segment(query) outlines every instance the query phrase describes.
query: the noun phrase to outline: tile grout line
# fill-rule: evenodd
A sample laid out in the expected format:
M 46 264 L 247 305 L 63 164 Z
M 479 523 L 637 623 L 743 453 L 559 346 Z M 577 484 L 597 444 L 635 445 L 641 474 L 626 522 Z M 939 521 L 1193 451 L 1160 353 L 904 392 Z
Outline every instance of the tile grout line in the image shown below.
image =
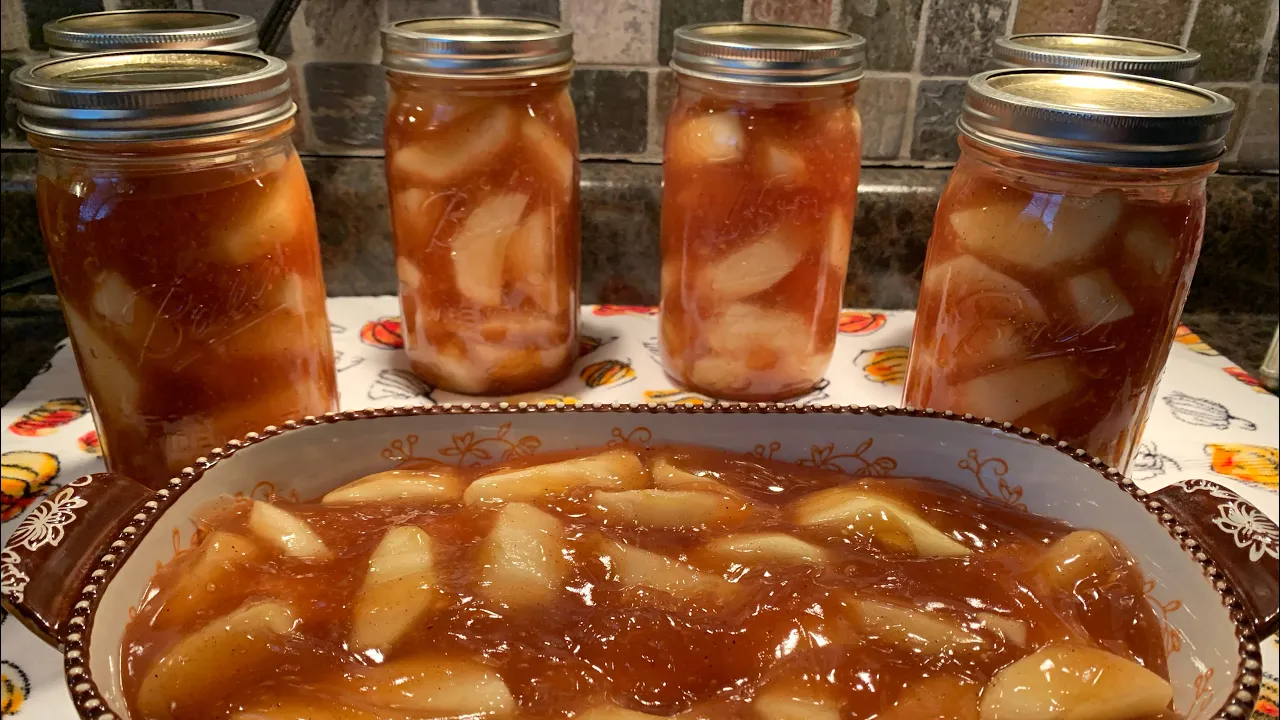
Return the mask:
M 1180 45 L 1187 47 L 1198 12 L 1201 0 L 1191 0 L 1184 26 L 1180 35 Z
M 917 103 L 927 31 L 932 7 L 932 0 L 922 0 L 920 15 L 918 23 L 916 45 L 911 70 L 907 75 L 910 82 L 910 86 L 905 113 L 905 121 L 903 131 L 903 136 L 900 142 L 897 159 L 904 160 L 910 159 L 917 109 Z
M 1272 3 L 1260 47 L 1260 59 L 1252 78 L 1253 82 L 1259 84 L 1263 82 L 1263 77 L 1269 56 L 1269 44 L 1266 40 L 1273 40 L 1277 32 L 1277 26 L 1280 21 L 1280 4 Z
M 1094 22 L 1093 33 L 1105 34 L 1105 27 L 1109 24 L 1107 20 L 1112 0 L 1101 0 L 1097 15 Z
M 1016 21 L 1017 12 L 1020 4 L 1020 0 L 1011 0 L 1009 4 L 1009 14 L 1005 26 L 1005 37 L 1014 34 L 1014 28 Z
M 479 0 L 470 0 L 470 14 L 473 16 L 480 16 Z
M 833 0 L 832 4 L 832 8 L 828 17 L 828 27 L 835 29 L 841 29 L 841 25 L 843 4 L 840 0 Z

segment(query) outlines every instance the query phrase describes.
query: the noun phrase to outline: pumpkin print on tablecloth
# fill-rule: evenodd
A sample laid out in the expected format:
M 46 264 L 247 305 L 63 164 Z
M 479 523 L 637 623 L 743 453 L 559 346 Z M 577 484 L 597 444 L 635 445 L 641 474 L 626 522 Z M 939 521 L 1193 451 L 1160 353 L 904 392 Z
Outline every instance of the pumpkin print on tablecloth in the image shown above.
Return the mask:
M 838 329 L 841 334 L 864 335 L 873 333 L 882 328 L 887 323 L 887 317 L 884 313 L 853 310 L 845 310 L 840 313 Z
M 9 427 L 10 431 L 20 436 L 37 437 L 49 435 L 61 427 L 88 414 L 88 403 L 82 398 L 61 398 L 47 401 L 27 412 Z
M 99 436 L 96 430 L 92 430 L 77 438 L 78 447 L 85 453 L 96 456 L 102 456 L 102 453 Z
M 15 664 L 7 660 L 0 661 L 0 686 L 2 686 L 2 695 L 0 695 L 0 714 L 5 718 L 15 716 L 20 712 L 25 701 L 30 696 L 31 688 L 30 682 L 25 672 Z
M 49 453 L 36 451 L 12 451 L 3 453 L 0 459 L 3 463 L 3 477 L 0 483 L 0 494 L 3 504 L 0 513 L 0 520 L 7 521 L 15 518 L 44 494 L 53 480 L 57 478 L 60 471 L 60 463 L 57 457 Z
M 580 379 L 590 388 L 596 388 L 608 386 L 618 386 L 630 382 L 636 378 L 636 373 L 628 360 L 609 359 L 587 365 L 579 373 Z
M 867 379 L 878 384 L 901 385 L 905 382 L 908 354 L 908 348 L 903 346 L 893 346 L 884 348 L 861 351 L 855 359 L 855 365 L 863 371 Z
M 365 323 L 362 327 L 360 333 L 361 341 L 367 345 L 383 349 L 402 349 L 404 345 L 401 318 L 396 316 L 387 316 Z
M 1204 449 L 1210 457 L 1211 466 L 1214 472 L 1246 482 L 1261 485 L 1272 490 L 1278 490 L 1278 463 L 1280 452 L 1278 448 L 1243 444 L 1207 444 Z

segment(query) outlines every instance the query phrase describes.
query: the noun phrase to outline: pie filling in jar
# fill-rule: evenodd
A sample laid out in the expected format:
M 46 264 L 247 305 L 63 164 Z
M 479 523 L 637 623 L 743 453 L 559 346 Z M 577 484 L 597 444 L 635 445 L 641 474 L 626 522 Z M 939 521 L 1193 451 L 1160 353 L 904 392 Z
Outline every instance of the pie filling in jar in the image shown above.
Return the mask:
M 289 138 L 294 110 L 283 61 L 249 53 L 141 51 L 111 55 L 70 57 L 23 68 L 14 75 L 23 125 L 39 155 L 37 198 L 41 227 L 76 358 L 86 387 L 109 468 L 145 484 L 161 486 L 206 450 L 269 425 L 336 410 L 337 390 L 315 218 L 307 177 Z M 193 98 L 204 98 L 204 110 L 193 111 Z
M 660 343 L 663 369 L 681 385 L 718 398 L 751 401 L 783 400 L 803 394 L 820 381 L 831 359 L 848 264 L 860 163 L 861 122 L 853 99 L 862 73 L 863 39 L 837 31 L 770 25 L 732 23 L 690 26 L 677 30 L 672 64 L 679 86 L 664 139 Z
M 575 111 L 567 87 L 572 67 L 572 33 L 555 25 L 538 21 L 483 18 L 438 18 L 397 23 L 384 30 L 384 59 L 391 91 L 386 126 L 386 165 L 406 347 L 413 371 L 437 387 L 466 394 L 503 395 L 541 389 L 566 377 L 576 357 L 579 270 L 578 147 Z
M 618 720 L 869 720 L 1174 720 L 1162 624 L 1145 594 L 1143 574 L 1124 548 L 1100 532 L 1072 527 L 929 479 L 853 476 L 699 446 L 618 446 L 521 457 L 501 465 L 466 470 L 422 460 L 360 478 L 304 503 L 217 497 L 198 511 L 197 543 L 160 568 L 124 633 L 124 692 L 134 718 L 149 720 L 414 720 L 451 718 Z
M 971 78 L 961 121 L 961 156 L 940 201 L 926 259 L 906 382 L 905 403 L 1015 423 L 1084 449 L 1122 470 L 1127 466 L 1143 429 L 1192 279 L 1204 231 L 1205 180 L 1215 170 L 1233 106 L 1224 96 L 1190 86 L 1126 76 L 1051 70 L 1003 70 Z

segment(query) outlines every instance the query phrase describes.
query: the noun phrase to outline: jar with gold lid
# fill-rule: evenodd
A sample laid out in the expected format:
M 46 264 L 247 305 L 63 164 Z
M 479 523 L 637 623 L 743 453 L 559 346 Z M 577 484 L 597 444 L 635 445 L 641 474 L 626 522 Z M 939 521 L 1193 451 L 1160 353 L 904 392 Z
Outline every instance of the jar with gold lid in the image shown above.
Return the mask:
M 19 68 L 12 77 L 21 123 L 38 155 L 37 199 L 42 233 L 79 368 L 87 390 L 109 469 L 159 487 L 207 450 L 267 426 L 336 409 L 336 383 L 314 211 L 306 175 L 289 138 L 295 112 L 284 62 L 264 55 L 226 51 L 138 51 L 65 57 Z
M 1228 98 L 1204 89 L 1156 79 L 1068 70 L 1008 69 L 971 77 L 959 122 L 961 155 L 941 198 L 926 259 L 906 382 L 905 403 L 1015 423 L 1083 448 L 1116 468 L 1125 469 L 1141 435 L 1191 282 L 1204 231 L 1206 178 L 1216 169 L 1234 106 Z
M 56 57 L 90 53 L 130 50 L 167 49 L 254 51 L 258 49 L 257 24 L 252 17 L 238 13 L 204 10 L 151 9 L 106 11 L 73 15 L 45 23 L 43 34 L 51 56 Z

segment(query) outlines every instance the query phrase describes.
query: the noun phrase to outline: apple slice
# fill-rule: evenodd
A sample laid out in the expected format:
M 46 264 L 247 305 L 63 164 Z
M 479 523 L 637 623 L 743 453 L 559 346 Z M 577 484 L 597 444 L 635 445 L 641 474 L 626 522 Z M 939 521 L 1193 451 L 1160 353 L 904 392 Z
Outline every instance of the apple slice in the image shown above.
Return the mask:
M 831 690 L 811 680 L 793 679 L 771 681 L 750 701 L 755 716 L 759 720 L 841 720 L 840 701 Z
M 852 617 L 872 640 L 903 648 L 912 652 L 936 656 L 944 654 L 977 653 L 989 648 L 990 644 L 981 637 L 967 630 L 960 624 L 940 617 L 928 611 L 913 609 L 890 603 L 865 599 L 853 598 L 849 603 Z
M 593 706 L 580 716 L 575 716 L 576 720 L 674 720 L 679 716 L 659 715 L 650 714 L 623 708 L 611 702 Z
M 1055 193 L 1035 193 L 1024 200 L 1000 199 L 951 214 L 949 220 L 961 250 L 1030 270 L 1047 271 L 1063 263 L 1083 262 L 1097 254 L 1105 238 L 1112 233 L 1124 209 L 1124 198 L 1118 191 L 1105 191 L 1092 197 L 1068 196 Z
M 208 255 L 217 261 L 231 265 L 247 264 L 270 255 L 278 255 L 311 225 L 313 234 L 315 222 L 309 188 L 305 172 L 297 155 L 291 152 L 288 160 L 282 164 L 281 169 L 252 182 L 253 190 L 239 206 L 232 208 L 229 214 L 212 227 Z
M 326 494 L 320 501 L 324 504 L 350 504 L 380 502 L 411 501 L 420 503 L 439 504 L 455 502 L 461 499 L 464 488 L 460 476 L 451 468 L 441 466 L 428 469 L 403 468 L 374 473 L 342 486 Z
M 667 490 L 698 491 L 726 494 L 732 494 L 736 493 L 730 487 L 712 478 L 694 474 L 678 468 L 668 459 L 660 457 L 651 462 L 650 470 L 656 488 Z
M 716 112 L 689 119 L 677 125 L 673 133 L 670 160 L 677 165 L 697 166 L 739 161 L 745 154 L 746 140 L 741 121 L 737 116 L 728 112 Z
M 435 579 L 432 539 L 418 527 L 406 526 L 390 529 L 371 555 L 365 580 L 355 599 L 350 644 L 352 650 L 359 653 L 376 650 L 381 658 L 421 619 L 431 611 L 440 607 L 443 601 Z
M 137 422 L 137 406 L 140 388 L 138 380 L 131 368 L 135 365 L 124 354 L 118 353 L 96 329 L 83 316 L 64 301 L 63 311 L 80 369 L 86 382 L 86 387 L 93 399 L 96 412 L 104 414 L 111 418 L 127 422 Z
M 1019 647 L 1025 647 L 1028 639 L 1028 629 L 1026 623 L 1017 619 L 987 612 L 978 612 L 976 616 L 978 628 L 991 632 L 999 636 L 1006 643 Z
M 551 127 L 544 122 L 534 117 L 524 117 L 521 121 L 521 136 L 523 147 L 530 150 L 546 178 L 566 196 L 573 190 L 575 162 L 572 152 Z
M 1124 251 L 1125 267 L 1149 277 L 1164 278 L 1172 267 L 1177 251 L 1177 243 L 1169 234 L 1161 223 L 1153 219 L 1143 218 L 1133 223 L 1125 233 L 1122 242 Z
M 827 260 L 829 265 L 842 278 L 846 277 L 850 258 L 850 250 L 853 233 L 853 223 L 848 213 L 841 208 L 836 207 L 831 210 L 827 223 Z
M 308 524 L 297 516 L 271 504 L 255 500 L 249 514 L 248 527 L 252 534 L 287 557 L 303 559 L 324 560 L 332 556 L 332 553 L 322 540 Z
M 1055 541 L 1035 565 L 1035 572 L 1043 584 L 1063 592 L 1072 592 L 1078 584 L 1091 578 L 1098 578 L 1118 569 L 1126 562 L 1108 538 L 1099 532 L 1088 530 L 1077 530 Z
M 1070 278 L 1063 284 L 1063 293 L 1068 306 L 1074 314 L 1077 324 L 1087 332 L 1103 325 L 1120 321 L 1131 317 L 1134 313 L 1134 309 L 1109 273 L 1103 269 L 1097 269 Z
M 1044 308 L 1029 288 L 1011 277 L 995 270 L 973 256 L 962 255 L 928 270 L 922 282 L 929 292 L 944 298 L 946 306 L 964 308 L 972 307 L 974 311 L 988 310 L 1021 322 L 1044 323 L 1048 318 Z
M 465 297 L 482 306 L 500 306 L 502 302 L 503 259 L 508 241 L 517 227 L 529 198 L 528 194 L 506 193 L 493 195 L 480 202 L 467 217 L 451 241 L 453 267 L 458 291 Z
M 505 270 L 508 281 L 524 296 L 530 298 L 541 308 L 549 314 L 559 314 L 567 294 L 556 274 L 555 231 L 552 212 L 543 206 L 530 212 L 511 237 L 506 246 Z
M 517 115 L 507 104 L 497 103 L 482 112 L 478 112 L 469 121 L 448 129 L 430 133 L 425 140 L 403 146 L 390 155 L 389 160 L 394 171 L 416 185 L 440 185 L 452 182 L 498 159 L 517 137 Z
M 712 319 L 706 331 L 706 341 L 714 352 L 729 359 L 742 358 L 758 348 L 776 355 L 788 356 L 799 353 L 807 353 L 810 343 L 810 325 L 800 313 L 763 308 L 743 303 L 734 303 L 726 307 Z
M 827 562 L 827 554 L 824 549 L 783 533 L 745 533 L 725 536 L 709 542 L 699 551 L 698 556 L 714 562 L 750 566 L 765 564 L 774 565 L 798 565 L 803 564 L 821 566 Z
M 385 720 L 374 713 L 356 709 L 343 705 L 335 705 L 330 699 L 323 699 L 277 698 L 257 701 L 245 709 L 231 715 L 229 720 Z
M 979 686 L 969 680 L 949 675 L 933 675 L 921 677 L 906 688 L 887 712 L 877 716 L 877 720 L 979 720 Z
M 294 629 L 296 621 L 291 609 L 279 603 L 267 601 L 248 605 L 214 621 L 181 640 L 159 658 L 143 676 L 137 695 L 137 708 L 145 717 L 163 719 L 182 717 L 206 709 L 225 696 L 226 690 L 267 671 L 277 662 L 276 647 L 286 634 Z
M 504 720 L 515 716 L 517 702 L 498 672 L 480 662 L 437 655 L 422 655 L 369 667 L 358 667 L 345 672 L 335 684 L 352 686 L 363 703 L 399 711 L 413 717 L 446 718 L 484 718 L 488 720 Z
M 769 183 L 794 184 L 802 181 L 805 177 L 807 168 L 802 157 L 797 153 L 790 150 L 777 142 L 766 142 L 760 151 L 759 168 L 764 180 Z
M 482 394 L 490 385 L 486 367 L 479 367 L 453 346 L 447 345 L 438 347 L 422 342 L 409 345 L 410 358 L 417 365 L 422 365 L 422 371 L 433 384 L 450 391 L 466 394 Z
M 626 586 L 641 586 L 667 593 L 678 598 L 710 597 L 724 599 L 733 593 L 735 586 L 721 576 L 702 572 L 686 564 L 659 554 L 607 539 L 602 544 L 601 550 L 612 579 Z
M 792 272 L 803 257 L 802 246 L 780 230 L 775 230 L 752 240 L 705 267 L 703 283 L 710 297 L 719 302 L 729 302 L 741 299 L 771 288 Z
M 982 693 L 980 720 L 1051 720 L 1059 718 L 1078 720 L 1128 720 L 1158 716 L 1167 711 L 1174 694 L 1169 682 L 1135 662 L 1105 651 L 1085 646 L 1056 643 L 1045 647 L 999 670 Z
M 466 504 L 481 502 L 510 502 L 534 500 L 560 495 L 575 487 L 586 486 L 593 488 L 620 490 L 641 489 L 649 484 L 644 467 L 636 453 L 630 449 L 619 448 L 584 457 L 512 470 L 504 470 L 482 476 L 474 481 L 464 492 L 463 499 Z
M 592 493 L 593 512 L 605 522 L 673 529 L 691 529 L 713 525 L 737 524 L 745 521 L 751 514 L 751 505 L 740 497 L 698 491 L 650 489 L 619 491 L 596 491 Z
M 967 547 L 936 528 L 914 511 L 895 500 L 854 487 L 837 487 L 813 493 L 793 503 L 790 510 L 794 521 L 802 526 L 832 526 L 850 528 L 857 532 L 871 536 L 891 546 L 915 552 L 922 557 L 964 557 L 972 552 Z
M 1077 390 L 1083 379 L 1068 358 L 1052 357 L 1024 363 L 982 375 L 959 385 L 957 389 L 958 403 L 951 410 L 980 417 L 989 417 L 998 421 L 1016 421 L 1021 417 Z
M 207 597 L 227 575 L 240 566 L 258 560 L 263 555 L 259 547 L 250 539 L 239 535 L 222 531 L 214 531 L 204 540 L 198 551 L 198 556 L 181 575 L 164 607 L 163 618 L 165 624 L 183 624 L 190 619 L 201 604 L 198 599 Z
M 515 608 L 523 608 L 548 603 L 561 591 L 569 569 L 564 554 L 566 549 L 563 527 L 559 519 L 533 506 L 522 503 L 509 503 L 502 508 L 492 529 L 481 546 L 480 555 L 482 566 L 480 574 L 482 592 L 493 601 Z

